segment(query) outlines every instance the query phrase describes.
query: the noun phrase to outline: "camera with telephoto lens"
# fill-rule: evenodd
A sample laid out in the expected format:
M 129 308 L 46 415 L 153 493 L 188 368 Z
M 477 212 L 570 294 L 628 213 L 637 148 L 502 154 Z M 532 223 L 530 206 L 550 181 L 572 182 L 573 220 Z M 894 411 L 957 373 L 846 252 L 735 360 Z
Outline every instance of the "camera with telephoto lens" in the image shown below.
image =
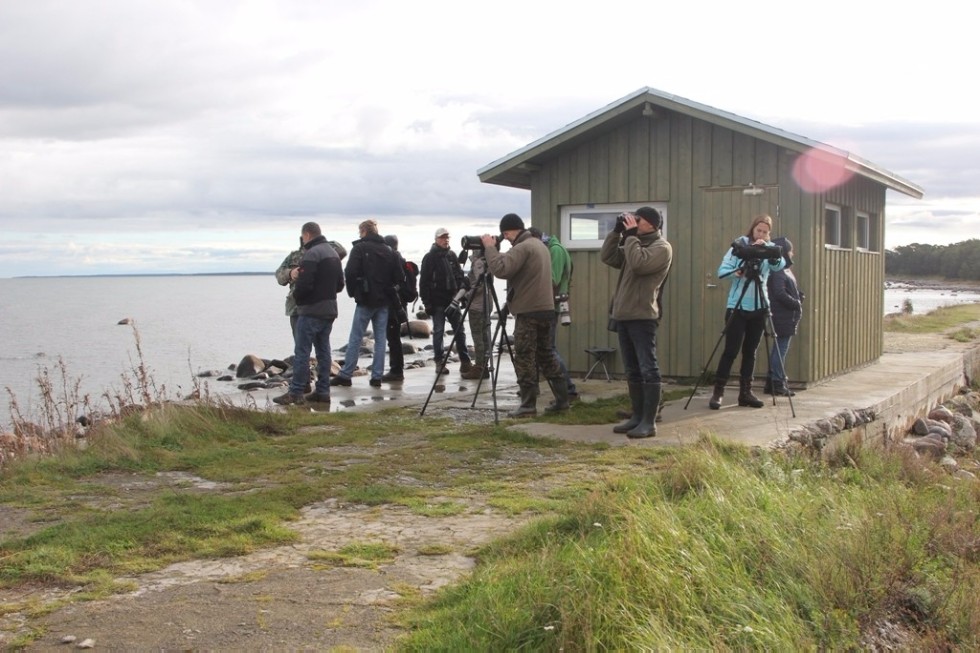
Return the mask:
M 766 245 L 748 244 L 740 239 L 736 239 L 731 246 L 733 255 L 746 261 L 754 260 L 759 261 L 766 259 L 773 261 L 777 260 L 783 257 L 783 250 L 779 246 L 773 245 Z
M 463 236 L 461 240 L 461 247 L 465 250 L 483 250 L 484 248 L 481 236 Z M 495 245 L 498 249 L 503 239 L 499 235 L 494 237 L 495 239 Z
M 464 283 L 454 296 L 445 310 L 447 314 L 452 314 L 458 312 L 469 303 L 469 299 L 472 294 L 468 280 L 464 278 Z

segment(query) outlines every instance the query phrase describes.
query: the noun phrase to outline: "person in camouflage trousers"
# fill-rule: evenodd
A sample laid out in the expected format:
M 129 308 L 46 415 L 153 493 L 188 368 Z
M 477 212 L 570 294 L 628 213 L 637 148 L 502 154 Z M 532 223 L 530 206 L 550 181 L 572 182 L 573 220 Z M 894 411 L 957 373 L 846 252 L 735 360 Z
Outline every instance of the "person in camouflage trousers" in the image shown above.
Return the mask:
M 492 282 L 492 276 L 487 269 L 486 259 L 482 250 L 474 250 L 470 256 L 470 267 L 467 277 L 471 289 L 468 304 L 468 318 L 475 351 L 474 365 L 470 370 L 461 374 L 463 379 L 474 379 L 489 378 L 490 372 L 489 358 L 493 353 L 489 351 L 491 344 L 491 338 L 489 314 L 493 307 L 494 300 Z
M 522 218 L 515 214 L 507 214 L 500 221 L 500 234 L 512 244 L 506 255 L 498 252 L 497 237 L 487 234 L 482 236 L 488 267 L 494 276 L 508 281 L 508 309 L 515 317 L 514 346 L 514 367 L 520 391 L 521 406 L 507 415 L 514 418 L 537 415 L 538 373 L 546 378 L 554 395 L 554 401 L 545 408 L 546 412 L 555 412 L 569 409 L 568 390 L 552 346 L 552 330 L 554 323 L 554 301 L 551 277 L 551 260 L 546 245 L 525 230 Z

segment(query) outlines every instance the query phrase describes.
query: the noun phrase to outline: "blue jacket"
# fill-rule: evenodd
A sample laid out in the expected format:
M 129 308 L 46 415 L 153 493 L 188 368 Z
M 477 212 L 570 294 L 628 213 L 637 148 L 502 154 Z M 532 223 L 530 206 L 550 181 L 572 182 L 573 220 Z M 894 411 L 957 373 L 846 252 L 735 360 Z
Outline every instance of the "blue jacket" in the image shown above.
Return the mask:
M 744 276 L 738 276 L 734 273 L 743 265 L 744 261 L 734 255 L 732 248 L 729 248 L 718 269 L 718 275 L 720 279 L 727 279 L 731 284 L 726 307 L 730 309 L 737 308 L 747 311 L 752 311 L 764 308 L 769 302 L 767 291 L 767 281 L 770 272 L 780 270 L 785 267 L 785 259 L 781 257 L 777 259 L 761 260 L 759 264 L 759 279 L 763 297 L 757 299 L 756 284 Z M 747 236 L 740 236 L 739 240 L 747 245 L 751 243 Z M 773 246 L 772 242 L 767 242 L 766 246 Z

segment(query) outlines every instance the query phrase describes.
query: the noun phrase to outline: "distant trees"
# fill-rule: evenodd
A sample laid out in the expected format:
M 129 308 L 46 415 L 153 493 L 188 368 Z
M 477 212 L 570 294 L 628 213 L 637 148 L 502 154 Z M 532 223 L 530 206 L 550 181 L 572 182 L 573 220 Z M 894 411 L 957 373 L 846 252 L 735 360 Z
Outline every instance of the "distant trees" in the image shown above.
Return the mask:
M 894 276 L 908 275 L 914 277 L 922 277 L 939 276 L 948 279 L 980 280 L 980 239 L 972 239 L 949 245 L 932 245 L 916 243 L 886 251 L 885 268 L 886 274 Z

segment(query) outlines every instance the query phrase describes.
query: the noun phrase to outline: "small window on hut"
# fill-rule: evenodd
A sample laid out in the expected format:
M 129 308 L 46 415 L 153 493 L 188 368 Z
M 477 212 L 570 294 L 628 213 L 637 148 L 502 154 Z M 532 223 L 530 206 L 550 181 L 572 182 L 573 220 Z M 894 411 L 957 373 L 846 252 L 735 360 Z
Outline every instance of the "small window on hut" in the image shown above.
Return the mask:
M 614 228 L 617 216 L 624 212 L 631 212 L 642 206 L 652 206 L 660 212 L 664 219 L 664 233 L 667 225 L 666 202 L 639 202 L 627 204 L 596 204 L 570 205 L 561 207 L 560 220 L 561 227 L 560 236 L 563 243 L 568 249 L 598 249 L 609 232 Z
M 841 208 L 835 205 L 825 204 L 824 221 L 824 229 L 825 245 L 834 247 L 838 247 L 842 246 L 842 215 Z
M 856 214 L 856 245 L 857 249 L 864 251 L 870 250 L 870 217 L 868 213 L 858 211 Z

